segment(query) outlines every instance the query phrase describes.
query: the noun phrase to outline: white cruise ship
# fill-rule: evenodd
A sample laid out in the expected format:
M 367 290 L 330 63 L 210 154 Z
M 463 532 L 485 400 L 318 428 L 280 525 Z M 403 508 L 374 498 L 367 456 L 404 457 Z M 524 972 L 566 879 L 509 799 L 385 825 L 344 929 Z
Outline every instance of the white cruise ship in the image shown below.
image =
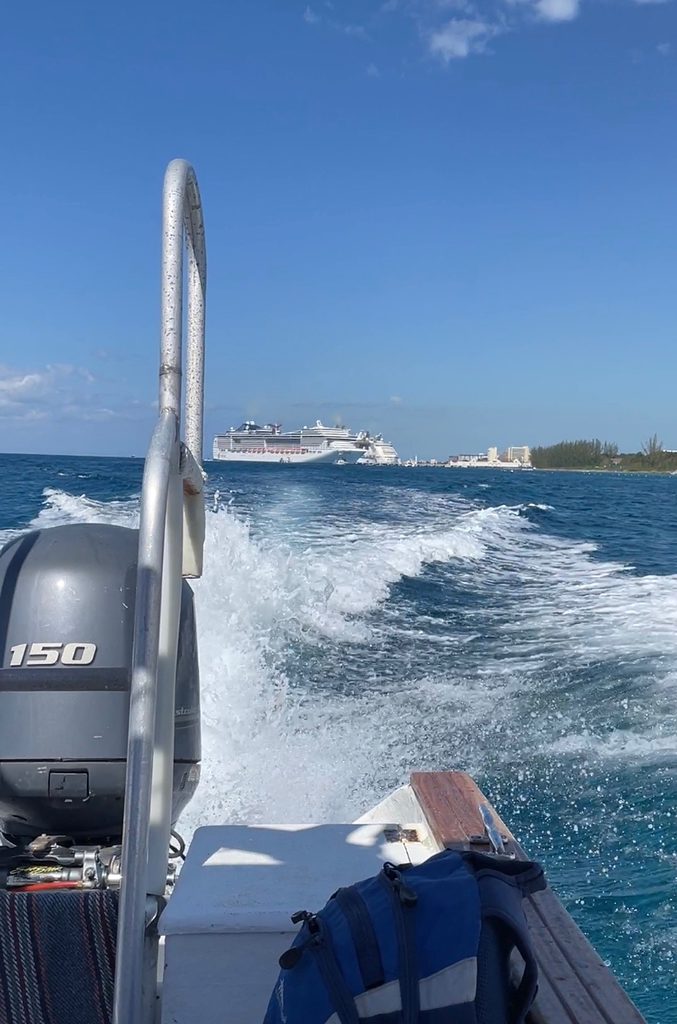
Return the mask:
M 365 453 L 365 441 L 362 435 L 352 434 L 349 428 L 341 426 L 327 427 L 317 420 L 315 426 L 284 433 L 280 424 L 267 424 L 260 426 L 253 421 L 246 421 L 237 428 L 232 428 L 226 433 L 215 436 L 213 444 L 213 459 L 227 461 L 294 464 L 329 462 L 356 463 Z
M 395 466 L 400 465 L 400 460 L 397 452 L 393 445 L 389 442 L 384 441 L 383 436 L 379 434 L 373 437 L 368 434 L 360 436 L 359 442 L 364 448 L 362 455 L 358 461 L 362 464 L 368 465 L 389 466 Z

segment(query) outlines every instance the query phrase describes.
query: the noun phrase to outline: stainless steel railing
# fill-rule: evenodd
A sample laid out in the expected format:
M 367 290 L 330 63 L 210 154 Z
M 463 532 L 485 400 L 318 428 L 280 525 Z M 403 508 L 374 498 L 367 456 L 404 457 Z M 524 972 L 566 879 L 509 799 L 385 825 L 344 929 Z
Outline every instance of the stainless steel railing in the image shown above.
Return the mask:
M 157 915 L 166 885 L 171 813 L 174 746 L 175 680 L 182 576 L 201 575 L 204 538 L 204 511 L 202 461 L 206 261 L 204 226 L 199 190 L 193 168 L 183 160 L 172 160 L 165 174 L 163 200 L 162 317 L 159 402 L 160 413 L 146 457 L 142 488 L 131 683 L 120 895 L 113 1024 L 140 1024 L 153 1019 L 157 962 L 157 937 L 149 922 Z M 185 444 L 181 444 L 181 395 L 182 387 L 184 246 L 187 253 L 187 342 L 184 416 Z

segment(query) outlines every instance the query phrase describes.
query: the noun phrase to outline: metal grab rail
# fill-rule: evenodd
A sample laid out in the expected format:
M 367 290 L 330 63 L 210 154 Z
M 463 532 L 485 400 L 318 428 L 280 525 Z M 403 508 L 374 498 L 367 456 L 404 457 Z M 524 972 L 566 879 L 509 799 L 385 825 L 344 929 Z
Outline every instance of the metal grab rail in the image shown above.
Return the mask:
M 193 168 L 183 160 L 173 160 L 165 173 L 163 201 L 162 302 L 162 350 L 160 372 L 160 409 L 169 408 L 179 417 L 181 394 L 183 251 L 184 230 L 188 255 L 188 285 L 185 438 L 187 446 L 198 463 L 202 463 L 205 309 L 206 297 L 206 254 L 204 225 L 199 190 Z
M 148 928 L 148 917 L 156 916 L 166 884 L 171 813 L 174 746 L 175 684 L 185 523 L 191 538 L 190 575 L 199 575 L 204 534 L 199 525 L 203 512 L 201 460 L 202 454 L 206 262 L 204 228 L 200 198 L 194 171 L 184 160 L 171 161 L 165 174 L 163 200 L 162 313 L 160 384 L 160 415 L 146 456 L 141 501 L 122 849 L 122 869 L 116 961 L 113 1024 L 137 1024 L 152 1017 L 155 1000 L 157 941 L 155 930 Z M 184 237 L 188 254 L 187 375 L 185 404 L 186 446 L 180 444 L 183 323 L 182 299 Z

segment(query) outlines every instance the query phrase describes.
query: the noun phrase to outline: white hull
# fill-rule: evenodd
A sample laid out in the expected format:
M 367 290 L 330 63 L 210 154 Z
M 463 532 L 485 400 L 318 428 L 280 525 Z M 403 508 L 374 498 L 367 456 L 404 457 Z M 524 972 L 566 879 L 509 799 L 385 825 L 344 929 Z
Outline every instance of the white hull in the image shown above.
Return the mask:
M 390 446 L 386 447 L 390 450 L 385 450 L 383 446 L 372 445 L 368 451 L 359 459 L 362 464 L 374 466 L 396 466 L 400 465 L 400 461 L 396 451 Z
M 373 466 L 396 466 L 400 465 L 400 460 L 397 452 L 393 445 L 385 441 L 379 435 L 375 438 L 369 438 L 368 446 L 362 453 L 360 460 L 361 464 Z
M 249 1024 L 262 1020 L 279 971 L 279 957 L 296 939 L 297 927 L 290 923 L 291 906 L 321 907 L 333 890 L 379 873 L 385 861 L 419 864 L 442 849 L 428 829 L 424 813 L 410 786 L 403 786 L 353 823 L 311 824 L 212 825 L 200 828 L 194 835 L 175 890 L 161 919 L 160 928 L 164 941 L 164 961 L 161 1024 L 222 1024 L 227 999 L 229 1024 Z M 415 839 L 389 839 L 390 831 L 400 832 L 399 822 L 405 822 Z
M 289 464 L 293 465 L 327 463 L 334 463 L 341 459 L 345 462 L 356 462 L 362 453 L 356 449 L 354 453 L 342 448 L 330 448 L 297 452 L 282 451 L 280 452 L 268 451 L 252 452 L 223 449 L 214 452 L 214 459 L 219 461 L 242 462 L 248 463 Z

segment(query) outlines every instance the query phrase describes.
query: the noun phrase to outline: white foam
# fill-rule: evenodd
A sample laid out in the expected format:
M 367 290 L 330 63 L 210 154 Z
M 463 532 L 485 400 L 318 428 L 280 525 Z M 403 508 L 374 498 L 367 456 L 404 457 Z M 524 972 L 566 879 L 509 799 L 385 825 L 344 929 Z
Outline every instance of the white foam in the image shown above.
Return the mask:
M 673 760 L 677 754 L 677 721 L 673 715 L 671 723 L 656 724 L 643 732 L 631 729 L 615 729 L 607 735 L 592 732 L 568 735 L 553 743 L 551 749 L 556 753 L 573 754 L 583 753 L 606 759 L 621 759 L 625 761 L 655 762 L 668 758 Z
M 38 529 L 70 523 L 107 523 L 137 528 L 139 519 L 138 498 L 100 502 L 83 495 L 76 496 L 55 488 L 45 488 L 43 492 L 43 506 L 38 514 L 27 526 L 31 529 Z M 26 527 L 19 529 L 10 529 L 0 530 L 0 547 L 24 531 Z
M 405 714 L 398 704 L 398 729 L 394 732 L 392 711 L 373 693 L 343 697 L 330 689 L 310 694 L 298 678 L 288 679 L 286 667 L 291 650 L 300 651 L 319 642 L 337 646 L 337 659 L 350 654 L 350 645 L 370 640 L 369 614 L 387 599 L 389 586 L 406 575 L 417 575 L 429 561 L 481 557 L 481 546 L 470 524 L 439 534 L 358 526 L 326 545 L 324 537 L 298 551 L 265 535 L 254 541 L 247 526 L 228 511 L 209 517 L 205 575 L 195 584 L 203 677 L 205 752 L 205 784 L 186 816 L 189 823 L 246 815 L 254 819 L 272 815 L 278 820 L 295 820 L 301 810 L 313 821 L 356 813 L 362 800 L 374 795 L 366 780 L 373 780 L 375 751 L 387 761 L 389 747 L 403 728 Z

